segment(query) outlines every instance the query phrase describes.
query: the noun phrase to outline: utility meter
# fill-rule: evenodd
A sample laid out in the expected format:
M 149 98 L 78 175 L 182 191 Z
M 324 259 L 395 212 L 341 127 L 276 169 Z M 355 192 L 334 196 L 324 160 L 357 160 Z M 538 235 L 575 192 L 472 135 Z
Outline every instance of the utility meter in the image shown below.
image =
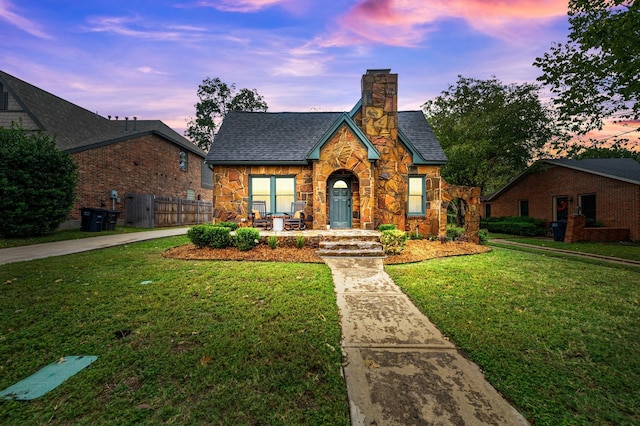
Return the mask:
M 113 199 L 117 199 L 118 197 L 118 192 L 115 190 L 111 190 L 110 193 L 110 198 Z

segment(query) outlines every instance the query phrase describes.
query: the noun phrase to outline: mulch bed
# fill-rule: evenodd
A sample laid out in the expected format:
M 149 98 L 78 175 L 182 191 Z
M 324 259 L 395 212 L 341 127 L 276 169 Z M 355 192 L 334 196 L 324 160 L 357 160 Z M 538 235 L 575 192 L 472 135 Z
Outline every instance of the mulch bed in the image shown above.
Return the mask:
M 203 248 L 198 248 L 192 244 L 188 244 L 169 249 L 163 253 L 163 257 L 187 260 L 226 260 L 313 263 L 323 263 L 322 259 L 316 255 L 317 248 L 305 247 L 301 248 L 280 246 L 273 250 L 267 244 L 261 244 L 248 251 L 239 251 L 235 246 L 223 249 Z M 435 258 L 483 253 L 491 250 L 489 247 L 466 242 L 451 242 L 443 243 L 425 240 L 409 240 L 405 250 L 400 255 L 391 255 L 384 259 L 384 264 L 396 264 L 418 262 Z

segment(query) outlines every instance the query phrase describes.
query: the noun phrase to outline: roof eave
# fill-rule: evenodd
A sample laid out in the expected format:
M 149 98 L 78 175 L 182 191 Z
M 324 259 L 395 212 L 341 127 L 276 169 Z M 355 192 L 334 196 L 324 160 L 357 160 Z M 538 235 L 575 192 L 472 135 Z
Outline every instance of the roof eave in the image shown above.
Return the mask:
M 86 145 L 65 149 L 65 152 L 72 154 L 121 142 L 149 135 L 156 135 L 173 143 L 178 146 L 187 150 L 203 158 L 207 155 L 200 152 L 196 146 L 192 148 L 172 138 L 163 132 L 155 130 L 148 130 L 129 134 L 114 138 L 105 139 L 98 142 Z

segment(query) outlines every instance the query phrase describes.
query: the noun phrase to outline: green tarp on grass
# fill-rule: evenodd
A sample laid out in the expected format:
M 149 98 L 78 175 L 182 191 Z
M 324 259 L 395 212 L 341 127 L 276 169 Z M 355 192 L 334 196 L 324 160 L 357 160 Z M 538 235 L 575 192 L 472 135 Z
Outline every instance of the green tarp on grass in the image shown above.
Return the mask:
M 91 364 L 99 357 L 96 356 L 68 356 L 63 358 L 59 361 L 46 366 L 32 375 L 13 385 L 0 392 L 0 397 L 6 399 L 27 400 L 31 400 L 39 397 L 58 386 L 66 380 Z

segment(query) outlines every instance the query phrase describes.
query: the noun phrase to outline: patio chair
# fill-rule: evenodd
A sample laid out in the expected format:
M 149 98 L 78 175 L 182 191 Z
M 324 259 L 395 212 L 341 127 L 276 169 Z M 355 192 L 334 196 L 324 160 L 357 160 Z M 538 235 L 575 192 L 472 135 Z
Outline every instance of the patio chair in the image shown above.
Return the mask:
M 291 202 L 291 209 L 290 213 L 285 213 L 284 224 L 284 230 L 302 230 L 306 228 L 305 219 L 305 213 L 306 202 L 297 201 L 299 202 Z
M 252 226 L 255 228 L 263 228 L 266 230 L 272 229 L 273 223 L 272 213 L 266 211 L 266 201 L 253 201 L 251 204 L 251 214 L 250 218 L 252 222 Z

